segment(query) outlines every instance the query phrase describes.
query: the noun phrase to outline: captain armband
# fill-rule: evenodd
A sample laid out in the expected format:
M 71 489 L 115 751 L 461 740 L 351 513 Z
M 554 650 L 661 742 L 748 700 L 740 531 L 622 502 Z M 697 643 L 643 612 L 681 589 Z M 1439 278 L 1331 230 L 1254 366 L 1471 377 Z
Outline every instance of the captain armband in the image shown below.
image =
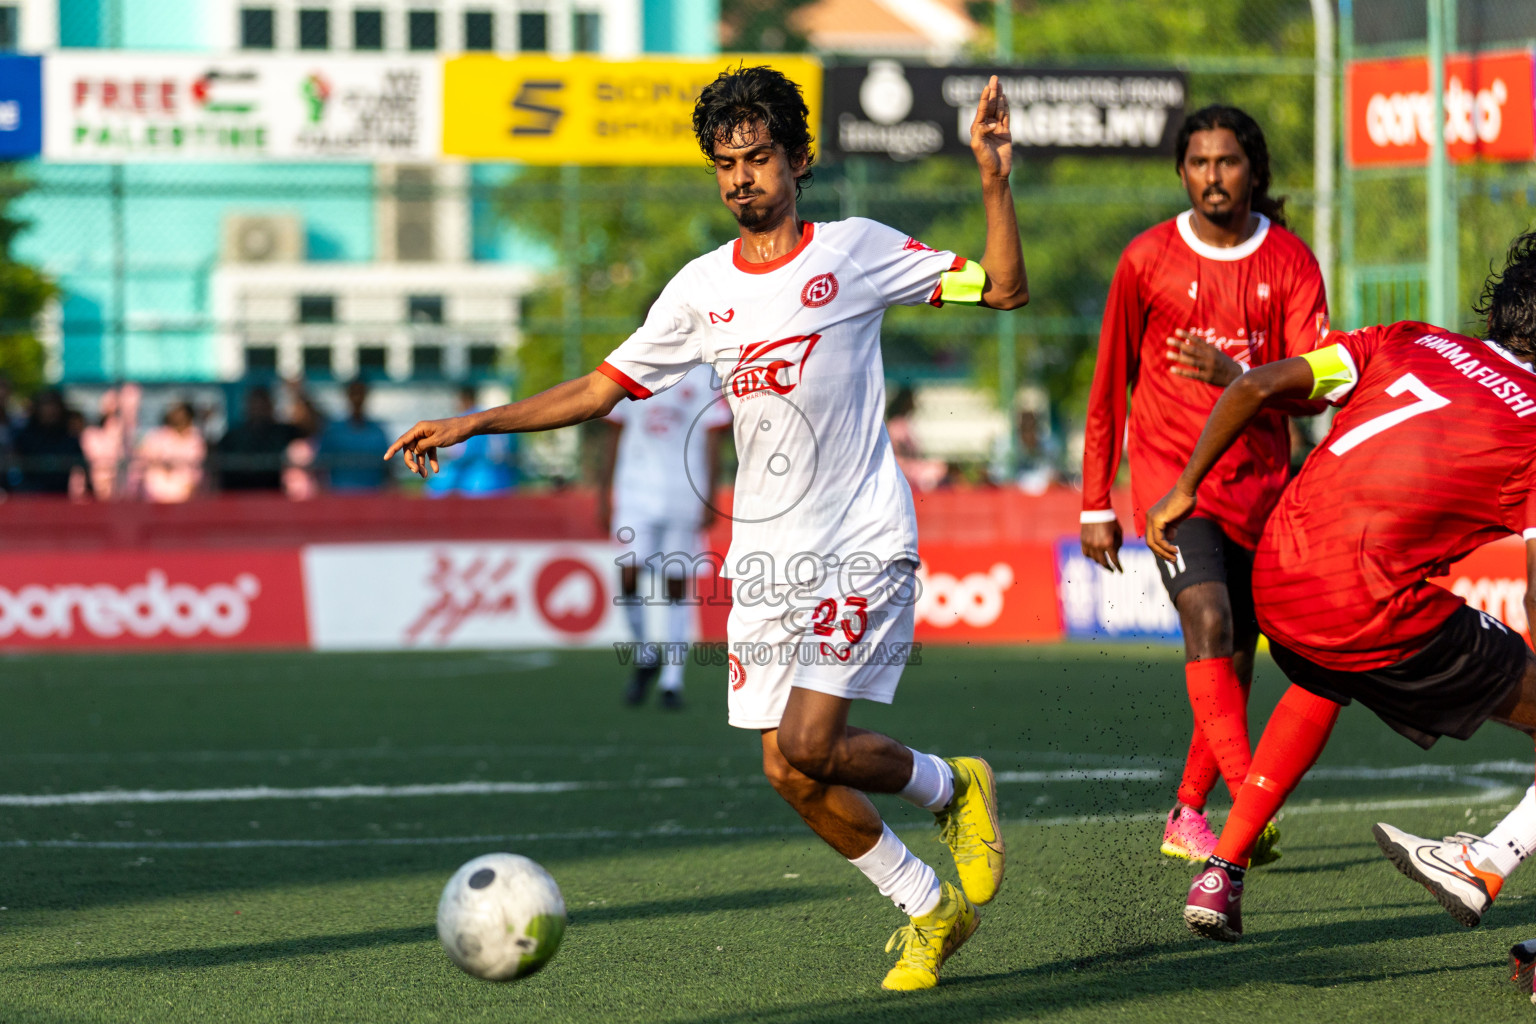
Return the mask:
M 1358 379 L 1358 372 L 1353 359 L 1349 352 L 1341 345 L 1333 345 L 1302 354 L 1301 358 L 1308 362 L 1314 372 L 1314 386 L 1308 398 L 1336 402 L 1351 390 Z
M 979 263 L 966 259 L 958 268 L 942 273 L 932 301 L 935 306 L 950 303 L 980 305 L 986 284 L 986 273 Z

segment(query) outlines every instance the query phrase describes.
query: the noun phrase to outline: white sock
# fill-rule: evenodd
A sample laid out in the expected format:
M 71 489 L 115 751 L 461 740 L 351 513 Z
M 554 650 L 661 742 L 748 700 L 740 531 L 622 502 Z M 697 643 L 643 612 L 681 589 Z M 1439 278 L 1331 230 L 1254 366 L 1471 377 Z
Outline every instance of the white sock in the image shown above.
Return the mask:
M 671 601 L 666 608 L 666 641 L 674 652 L 683 649 L 677 646 L 688 642 L 692 621 L 693 607 L 680 601 Z M 685 663 L 672 653 L 662 669 L 659 684 L 662 690 L 681 690 L 683 685 Z
M 929 913 L 938 905 L 941 895 L 939 882 L 933 869 L 910 852 L 888 826 L 884 826 L 881 837 L 869 852 L 849 861 L 874 883 L 881 894 L 891 898 L 895 905 L 910 917 L 919 917 Z
M 910 748 L 913 758 L 913 771 L 910 780 L 897 795 L 918 806 L 933 812 L 939 812 L 953 800 L 954 784 L 953 774 L 948 764 L 935 755 L 925 754 Z
M 627 595 L 623 606 L 626 620 L 637 648 L 635 661 L 637 665 L 649 664 L 653 659 L 650 652 L 645 650 L 645 629 L 646 607 L 637 595 Z
M 1512 873 L 1526 857 L 1536 850 L 1536 785 L 1528 788 L 1521 801 L 1481 841 L 1473 845 L 1471 852 L 1474 857 L 1480 856 L 1492 864 L 1499 874 L 1506 877 Z

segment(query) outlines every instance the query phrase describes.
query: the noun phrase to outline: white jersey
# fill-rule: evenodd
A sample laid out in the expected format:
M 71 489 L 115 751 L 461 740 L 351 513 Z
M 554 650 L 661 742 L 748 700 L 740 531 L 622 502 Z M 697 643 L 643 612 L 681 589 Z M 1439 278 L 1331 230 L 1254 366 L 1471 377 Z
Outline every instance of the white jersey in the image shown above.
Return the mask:
M 862 555 L 864 567 L 918 557 L 915 517 L 910 488 L 897 466 L 883 422 L 885 391 L 879 331 L 885 310 L 893 305 L 939 304 L 940 276 L 965 264 L 952 253 L 932 250 L 901 232 L 868 219 L 807 224 L 794 251 L 764 264 L 742 260 L 739 240 L 693 260 L 668 284 L 641 327 L 612 353 L 599 369 L 640 400 L 674 386 L 701 362 L 715 367 L 732 410 L 739 467 L 736 477 L 732 544 L 721 575 L 780 583 L 809 583 Z
M 701 521 L 710 477 L 707 465 L 707 436 L 710 430 L 730 426 L 731 415 L 713 371 L 701 365 L 687 374 L 677 385 L 643 403 L 620 402 L 606 419 L 622 426 L 612 482 L 615 526 L 658 521 L 678 522 L 696 529 Z

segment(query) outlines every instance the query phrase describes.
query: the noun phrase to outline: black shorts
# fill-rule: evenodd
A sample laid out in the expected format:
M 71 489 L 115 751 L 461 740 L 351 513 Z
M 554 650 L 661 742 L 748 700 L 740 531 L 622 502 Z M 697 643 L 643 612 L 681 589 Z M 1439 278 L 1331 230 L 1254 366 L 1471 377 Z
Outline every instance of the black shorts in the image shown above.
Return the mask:
M 1216 582 L 1226 585 L 1232 612 L 1234 637 L 1237 648 L 1243 648 L 1259 635 L 1252 591 L 1252 574 L 1254 554 L 1230 538 L 1217 523 L 1208 518 L 1193 517 L 1179 524 L 1175 536 L 1179 557 L 1178 562 L 1170 563 L 1160 558 L 1155 559 L 1166 590 L 1173 601 L 1187 587 L 1200 583 Z
M 1531 652 L 1520 635 L 1489 615 L 1464 605 L 1453 614 L 1423 649 L 1401 662 L 1379 669 L 1355 672 L 1325 668 L 1272 641 L 1270 654 L 1291 682 L 1315 694 L 1345 706 L 1357 699 L 1396 731 L 1428 750 L 1441 735 L 1465 740 L 1505 702 L 1521 683 Z

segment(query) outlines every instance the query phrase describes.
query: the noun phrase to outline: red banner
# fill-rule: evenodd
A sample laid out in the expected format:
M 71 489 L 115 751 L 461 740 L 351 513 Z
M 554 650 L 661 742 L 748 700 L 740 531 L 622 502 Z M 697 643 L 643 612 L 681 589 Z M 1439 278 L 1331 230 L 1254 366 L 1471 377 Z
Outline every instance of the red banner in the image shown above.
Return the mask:
M 1050 544 L 966 544 L 920 543 L 922 589 L 916 612 L 916 639 L 928 643 L 1013 643 L 1062 639 L 1063 629 L 1057 594 L 1054 551 Z
M 1536 154 L 1536 102 L 1533 98 L 1533 56 L 1531 50 L 1451 56 L 1445 62 L 1444 113 L 1448 158 L 1459 163 L 1479 158 L 1495 161 L 1528 161 Z M 1433 103 L 1429 88 L 1429 65 L 1425 58 L 1352 61 L 1346 72 L 1346 119 L 1347 157 L 1351 166 L 1422 165 L 1428 160 L 1428 139 L 1433 133 Z
M 33 554 L 7 553 L 0 568 L 0 649 L 124 647 L 306 647 L 309 641 L 298 550 L 142 551 Z

